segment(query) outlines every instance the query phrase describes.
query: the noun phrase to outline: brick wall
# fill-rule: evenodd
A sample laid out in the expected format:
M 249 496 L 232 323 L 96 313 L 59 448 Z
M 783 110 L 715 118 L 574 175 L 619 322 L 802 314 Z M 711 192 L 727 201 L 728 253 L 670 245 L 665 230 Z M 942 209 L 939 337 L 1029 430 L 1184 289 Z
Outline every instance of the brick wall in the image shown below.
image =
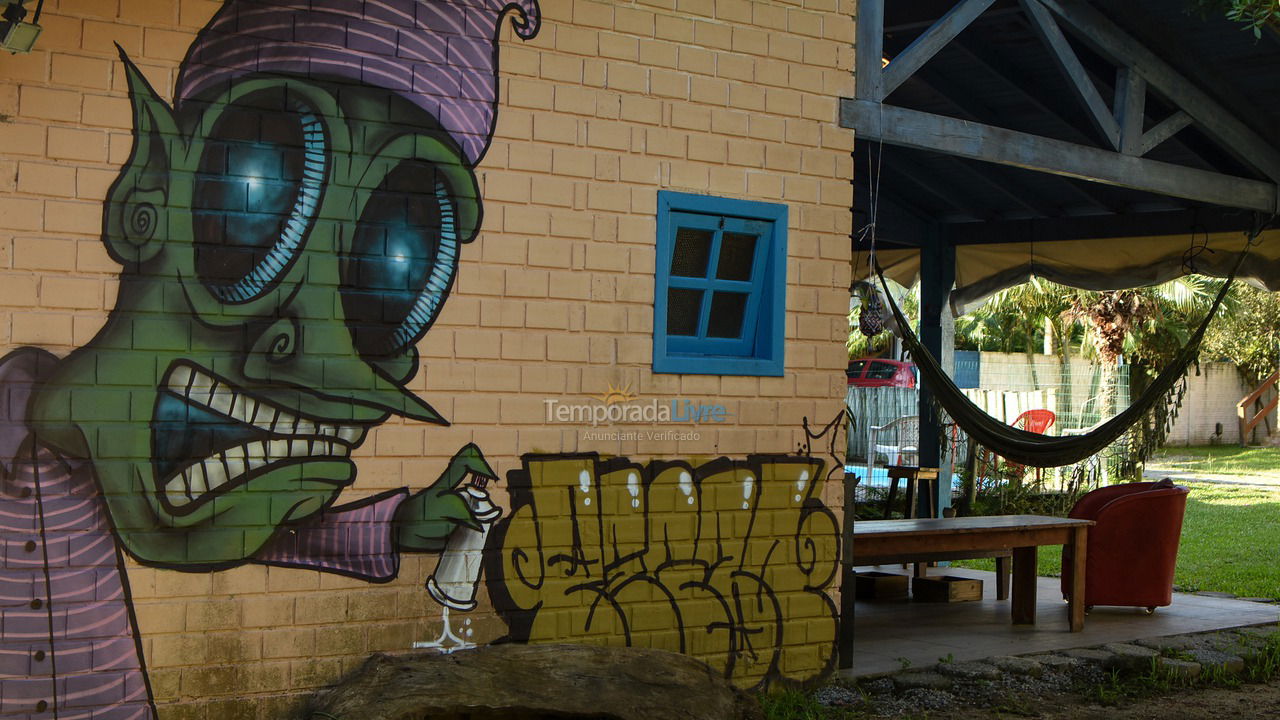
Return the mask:
M 521 41 L 506 24 L 499 37 L 498 123 L 488 153 L 475 171 L 483 196 L 484 223 L 476 241 L 464 247 L 454 290 L 436 324 L 418 345 L 422 368 L 408 386 L 453 423 L 448 428 L 394 418 L 376 429 L 355 453 L 359 476 L 342 500 L 431 483 L 459 447 L 475 442 L 501 478 L 522 468 L 521 453 L 597 453 L 637 459 L 688 459 L 692 471 L 713 457 L 794 451 L 802 439 L 801 418 L 825 422 L 842 407 L 848 306 L 852 135 L 836 124 L 838 96 L 852 94 L 852 0 L 658 0 L 626 2 L 542 0 L 542 29 L 533 40 Z M 165 100 L 171 101 L 180 64 L 197 33 L 221 6 L 209 0 L 46 0 L 37 49 L 28 55 L 0 55 L 0 350 L 39 345 L 61 357 L 95 337 L 115 305 L 120 269 L 100 240 L 104 197 L 133 148 L 133 119 L 118 44 Z M 371 651 L 400 651 L 441 634 L 440 609 L 422 590 L 436 557 L 405 554 L 396 581 L 380 585 L 311 570 L 245 565 L 215 572 L 178 572 L 127 561 L 129 582 L 153 694 L 162 719 L 278 717 L 306 694 L 356 668 Z M 789 211 L 785 376 L 761 378 L 651 373 L 656 193 L 663 189 L 787 204 Z M 697 439 L 585 441 L 582 427 L 546 423 L 544 399 L 588 402 L 612 388 L 629 388 L 643 399 L 687 398 L 724 404 L 729 422 L 698 425 Z M 471 641 L 488 643 L 509 631 L 481 591 L 481 609 L 466 615 Z M 787 672 L 802 675 L 826 662 L 816 655 L 808 663 L 790 659 Z M 818 484 L 813 496 L 837 508 L 836 488 Z M 502 481 L 492 494 L 500 508 L 511 505 Z

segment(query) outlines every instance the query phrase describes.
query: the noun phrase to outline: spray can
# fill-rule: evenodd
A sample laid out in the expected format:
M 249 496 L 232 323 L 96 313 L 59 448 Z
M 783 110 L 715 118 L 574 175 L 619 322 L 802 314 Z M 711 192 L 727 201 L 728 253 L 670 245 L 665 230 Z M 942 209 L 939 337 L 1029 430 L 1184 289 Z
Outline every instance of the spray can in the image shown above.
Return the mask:
M 477 604 L 475 600 L 482 566 L 482 555 L 490 529 L 503 512 L 493 504 L 485 488 L 488 478 L 473 474 L 470 483 L 462 489 L 464 498 L 480 525 L 479 530 L 460 526 L 449 538 L 436 568 L 427 581 L 426 588 L 432 598 L 445 607 L 465 612 L 474 609 Z

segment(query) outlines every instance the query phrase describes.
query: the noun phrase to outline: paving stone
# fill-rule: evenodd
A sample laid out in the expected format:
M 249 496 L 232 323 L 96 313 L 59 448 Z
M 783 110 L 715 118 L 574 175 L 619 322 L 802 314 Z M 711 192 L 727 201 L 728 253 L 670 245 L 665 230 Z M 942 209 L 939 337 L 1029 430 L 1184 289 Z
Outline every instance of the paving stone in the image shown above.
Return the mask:
M 1011 656 L 1000 656 L 987 659 L 987 661 L 1004 672 L 1035 677 L 1039 677 L 1043 674 L 1044 666 L 1039 662 L 1031 658 Z
M 953 684 L 952 679 L 935 672 L 925 671 L 899 673 L 891 677 L 893 684 L 900 691 L 905 691 L 915 689 L 946 690 L 951 688 Z
M 1203 668 L 1198 662 L 1161 657 L 1156 661 L 1159 668 L 1178 679 L 1193 680 L 1199 677 Z
M 969 680 L 999 680 L 1002 676 L 1001 670 L 993 665 L 982 662 L 960 662 L 958 663 L 939 663 L 936 668 L 939 673 L 958 679 Z
M 1273 637 L 1280 639 L 1280 630 L 1275 623 L 1261 626 L 1244 628 L 1239 629 L 1238 633 L 1244 636 L 1248 636 L 1260 638 L 1265 641 Z
M 1159 652 L 1150 648 L 1124 643 L 1111 643 L 1101 646 L 1103 650 L 1111 654 L 1111 658 L 1103 662 L 1107 668 L 1129 672 L 1143 672 L 1150 668 L 1153 659 L 1159 657 Z
M 1103 650 L 1095 648 L 1078 648 L 1061 651 L 1063 655 L 1083 661 L 1104 664 L 1111 659 L 1112 654 Z
M 1245 648 L 1255 653 L 1267 647 L 1269 642 L 1266 636 L 1259 634 L 1244 633 L 1242 632 L 1235 635 L 1235 640 L 1233 644 L 1236 647 Z M 1231 652 L 1230 648 L 1220 648 L 1227 652 Z
M 1230 599 L 1234 599 L 1238 597 L 1235 594 L 1226 592 L 1212 591 L 1199 591 L 1194 593 L 1196 595 L 1213 598 Z
M 1205 649 L 1242 657 L 1248 657 L 1257 653 L 1258 649 L 1262 647 L 1265 642 L 1252 637 L 1230 632 L 1209 635 L 1200 647 Z
M 1244 670 L 1245 662 L 1241 657 L 1216 650 L 1206 649 L 1196 649 L 1188 652 L 1191 658 L 1206 668 L 1224 666 L 1228 673 L 1239 673 Z
M 1045 668 L 1053 669 L 1064 670 L 1079 664 L 1081 662 L 1079 659 L 1056 654 L 1038 655 L 1026 656 L 1026 659 L 1036 662 Z
M 1200 647 L 1200 644 L 1194 637 L 1185 635 L 1151 638 L 1144 638 L 1135 641 L 1135 644 L 1154 649 L 1158 651 L 1183 651 L 1195 648 Z
M 1247 662 L 1258 656 L 1262 650 L 1262 646 L 1254 646 L 1246 642 L 1241 642 L 1236 644 L 1220 648 L 1220 651 L 1230 655 L 1241 657 Z

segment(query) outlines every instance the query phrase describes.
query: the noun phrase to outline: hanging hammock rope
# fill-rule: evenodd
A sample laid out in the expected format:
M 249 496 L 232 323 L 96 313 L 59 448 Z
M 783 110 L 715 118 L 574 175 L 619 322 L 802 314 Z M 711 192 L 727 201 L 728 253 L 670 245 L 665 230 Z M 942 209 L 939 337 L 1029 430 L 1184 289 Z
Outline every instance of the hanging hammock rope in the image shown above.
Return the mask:
M 922 345 L 890 293 L 882 270 L 877 264 L 875 269 L 885 292 L 888 307 L 897 321 L 903 343 L 909 350 L 934 399 L 973 440 L 1007 459 L 1032 467 L 1055 467 L 1077 463 L 1100 452 L 1122 435 L 1159 403 L 1165 403 L 1198 355 L 1200 344 L 1212 318 L 1216 315 L 1258 231 L 1252 233 L 1233 270 L 1219 292 L 1200 326 L 1175 358 L 1131 405 L 1119 414 L 1079 435 L 1057 437 L 1028 432 L 1005 424 L 976 405 L 962 392 L 929 351 Z

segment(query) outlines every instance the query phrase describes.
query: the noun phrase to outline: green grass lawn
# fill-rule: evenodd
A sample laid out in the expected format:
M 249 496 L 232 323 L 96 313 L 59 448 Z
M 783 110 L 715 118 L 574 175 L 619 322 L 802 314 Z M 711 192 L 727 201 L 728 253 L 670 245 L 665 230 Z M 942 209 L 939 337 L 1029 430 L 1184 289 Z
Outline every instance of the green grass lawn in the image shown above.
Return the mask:
M 1175 584 L 1184 591 L 1215 591 L 1228 592 L 1244 597 L 1263 597 L 1280 598 L 1280 562 L 1274 555 L 1280 548 L 1280 490 L 1239 485 L 1187 482 L 1190 490 L 1175 574 Z M 1041 547 L 1038 559 L 1038 570 L 1040 575 L 1057 576 L 1061 571 L 1061 552 L 1059 547 Z M 955 563 L 960 566 L 988 570 L 995 569 L 992 560 L 974 560 Z
M 1148 464 L 1170 472 L 1230 475 L 1275 475 L 1280 477 L 1280 447 L 1254 447 L 1224 446 L 1167 447 L 1150 460 Z

